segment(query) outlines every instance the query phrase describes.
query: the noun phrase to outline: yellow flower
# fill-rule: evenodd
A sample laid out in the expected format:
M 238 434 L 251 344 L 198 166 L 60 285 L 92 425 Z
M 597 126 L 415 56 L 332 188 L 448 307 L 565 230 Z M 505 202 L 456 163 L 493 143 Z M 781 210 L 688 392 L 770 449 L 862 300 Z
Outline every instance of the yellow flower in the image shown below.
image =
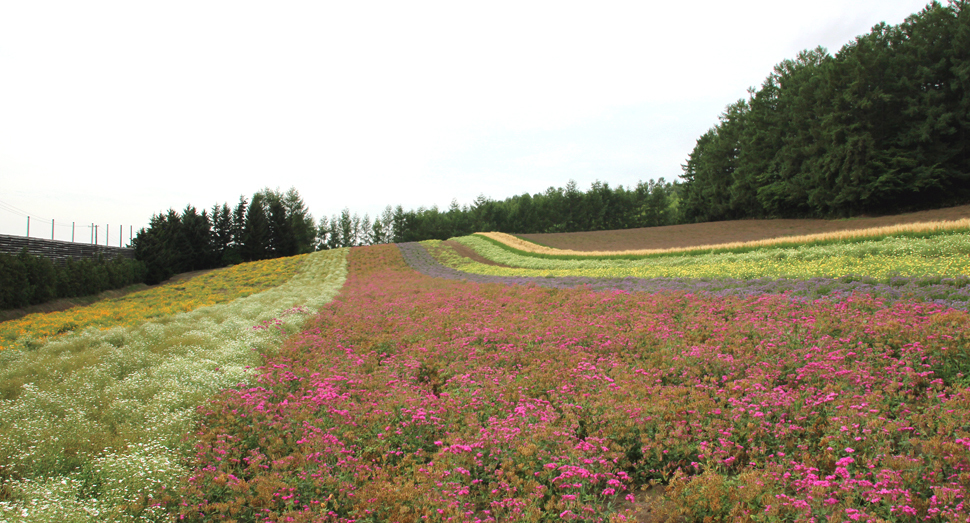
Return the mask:
M 307 255 L 246 263 L 209 272 L 185 281 L 178 281 L 113 299 L 103 300 L 90 305 L 57 312 L 31 314 L 19 319 L 0 323 L 0 350 L 15 344 L 18 339 L 28 338 L 39 341 L 45 341 L 89 328 L 108 329 L 116 326 L 137 324 L 180 312 L 186 312 L 210 305 L 227 302 L 280 285 L 293 276 Z

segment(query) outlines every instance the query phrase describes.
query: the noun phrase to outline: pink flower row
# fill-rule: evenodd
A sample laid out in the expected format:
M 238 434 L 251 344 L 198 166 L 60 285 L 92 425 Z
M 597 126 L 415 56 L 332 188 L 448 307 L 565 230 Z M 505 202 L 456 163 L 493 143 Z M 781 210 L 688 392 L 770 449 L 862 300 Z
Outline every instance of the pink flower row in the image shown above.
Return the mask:
M 632 520 L 639 510 L 684 511 L 689 519 L 727 519 L 758 514 L 765 520 L 846 518 L 861 521 L 877 518 L 907 521 L 966 519 L 970 512 L 963 502 L 970 487 L 970 393 L 967 389 L 967 313 L 924 304 L 898 303 L 891 306 L 861 295 L 841 303 L 792 301 L 783 297 L 719 298 L 678 293 L 648 294 L 464 283 L 430 278 L 407 269 L 393 245 L 353 249 L 345 291 L 261 369 L 258 386 L 226 391 L 205 409 L 195 476 L 174 505 L 189 520 L 250 519 L 265 521 L 444 521 Z M 663 496 L 640 495 L 654 484 L 666 486 Z

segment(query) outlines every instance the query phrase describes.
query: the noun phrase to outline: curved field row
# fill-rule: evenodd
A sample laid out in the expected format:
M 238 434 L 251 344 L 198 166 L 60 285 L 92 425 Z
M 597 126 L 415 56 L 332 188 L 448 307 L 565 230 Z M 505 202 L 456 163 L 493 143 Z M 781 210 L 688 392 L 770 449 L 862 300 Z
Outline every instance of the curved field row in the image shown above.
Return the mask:
M 130 326 L 220 303 L 224 303 L 280 285 L 296 273 L 307 256 L 295 256 L 242 264 L 205 273 L 189 280 L 176 282 L 129 294 L 122 297 L 100 301 L 87 306 L 56 312 L 30 314 L 21 318 L 0 323 L 0 350 L 15 347 L 35 347 L 61 336 L 89 328 L 106 329 L 118 326 Z
M 741 253 L 719 253 L 685 256 L 631 259 L 564 259 L 536 257 L 506 249 L 477 235 L 453 239 L 473 249 L 481 256 L 498 264 L 489 265 L 455 255 L 441 259 L 448 265 L 466 272 L 499 276 L 547 276 L 552 277 L 575 276 L 606 278 L 736 278 L 740 279 L 763 278 L 869 277 L 884 281 L 894 277 L 955 277 L 970 275 L 970 233 L 950 233 L 927 238 L 889 237 L 879 240 L 849 243 L 757 250 Z
M 872 239 L 880 239 L 893 236 L 922 235 L 935 235 L 941 233 L 965 232 L 970 231 L 970 217 L 957 220 L 909 223 L 871 228 L 835 231 L 802 235 L 786 236 L 749 241 L 702 244 L 695 244 L 681 247 L 623 250 L 576 250 L 555 248 L 541 245 L 513 235 L 497 232 L 480 232 L 476 234 L 496 241 L 522 252 L 550 256 L 578 257 L 627 256 L 646 256 L 662 254 L 691 253 L 757 249 L 767 247 L 795 247 L 807 244 L 828 243 Z
M 970 493 L 970 368 L 966 356 L 970 315 L 919 302 L 887 305 L 858 295 L 839 303 L 797 301 L 772 296 L 720 297 L 674 293 L 649 294 L 470 283 L 428 277 L 409 269 L 394 245 L 352 249 L 349 276 L 340 296 L 260 367 L 258 385 L 226 390 L 206 407 L 190 485 L 165 501 L 186 520 L 378 522 L 459 521 L 632 521 L 649 513 L 656 521 L 815 520 L 897 521 L 966 520 L 970 513 L 963 501 Z
M 178 486 L 189 473 L 184 464 L 193 451 L 193 440 L 185 438 L 197 425 L 197 408 L 219 390 L 249 382 L 263 355 L 275 352 L 285 337 L 299 331 L 305 320 L 337 294 L 346 276 L 346 250 L 316 253 L 287 260 L 246 264 L 177 284 L 185 293 L 181 304 L 174 289 L 159 289 L 132 300 L 92 305 L 94 310 L 105 310 L 126 304 L 142 304 L 144 317 L 152 315 L 152 304 L 168 303 L 173 311 L 197 306 L 208 298 L 199 296 L 214 285 L 224 286 L 225 296 L 237 296 L 247 288 L 249 296 L 133 324 L 128 320 L 106 330 L 90 328 L 54 339 L 35 338 L 30 346 L 16 346 L 0 354 L 0 521 L 52 522 L 171 521 L 168 513 L 154 499 Z M 71 309 L 76 316 L 91 313 L 82 309 Z
M 876 217 L 863 217 L 841 220 L 803 219 L 752 219 L 631 229 L 564 233 L 522 234 L 516 235 L 530 242 L 556 248 L 580 251 L 605 251 L 680 248 L 724 243 L 745 242 L 790 236 L 800 236 L 831 232 L 882 227 L 909 223 L 951 221 L 970 218 L 970 204 L 955 207 Z
M 603 278 L 572 276 L 525 276 L 489 275 L 455 269 L 471 262 L 459 255 L 448 242 L 424 242 L 398 245 L 405 260 L 414 270 L 431 277 L 480 283 L 493 283 L 527 285 L 556 288 L 568 288 L 583 287 L 592 290 L 617 290 L 627 292 L 680 292 L 722 296 L 784 295 L 794 299 L 840 301 L 855 294 L 866 295 L 891 303 L 899 301 L 921 301 L 962 310 L 970 310 L 970 278 L 941 278 L 935 277 L 907 278 L 897 277 L 884 282 L 869 277 L 817 278 L 801 279 L 760 277 L 752 279 L 724 278 L 699 279 L 695 278 Z

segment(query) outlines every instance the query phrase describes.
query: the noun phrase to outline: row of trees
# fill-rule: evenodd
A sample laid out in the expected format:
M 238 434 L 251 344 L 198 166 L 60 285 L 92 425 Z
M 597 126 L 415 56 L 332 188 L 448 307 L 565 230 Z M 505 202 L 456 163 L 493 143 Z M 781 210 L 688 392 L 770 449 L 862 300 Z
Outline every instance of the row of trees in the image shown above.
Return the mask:
M 0 309 L 20 308 L 62 298 L 71 298 L 92 295 L 108 290 L 117 289 L 144 281 L 145 267 L 142 262 L 121 257 L 111 260 L 101 257 L 94 259 L 68 259 L 65 264 L 59 265 L 44 257 L 29 254 L 25 248 L 19 255 L 0 254 Z
M 455 200 L 445 212 L 435 206 L 406 211 L 399 204 L 395 209 L 389 206 L 372 221 L 369 215 L 360 216 L 345 208 L 341 214 L 321 219 L 317 228 L 317 249 L 327 249 L 381 243 L 419 241 L 427 239 L 445 239 L 481 231 L 496 231 L 514 233 L 573 232 L 668 225 L 678 222 L 678 184 L 661 180 L 639 183 L 629 190 L 620 185 L 612 189 L 608 183 L 596 181 L 587 192 L 580 191 L 573 180 L 563 188 L 550 187 L 543 193 L 532 195 L 527 193 L 498 201 L 481 196 L 471 205 L 459 206 Z
M 189 204 L 180 213 L 172 209 L 152 216 L 148 227 L 140 229 L 132 242 L 136 259 L 68 261 L 64 267 L 53 264 L 50 260 L 24 253 L 18 256 L 0 255 L 0 308 L 20 307 L 64 297 L 82 296 L 141 282 L 156 284 L 175 274 L 224 266 L 242 262 L 300 254 L 316 250 L 382 243 L 443 239 L 487 230 L 515 233 L 579 231 L 665 225 L 677 221 L 678 184 L 661 181 L 641 183 L 630 189 L 596 181 L 586 193 L 579 190 L 575 182 L 534 195 L 528 193 L 498 201 L 481 196 L 470 206 L 459 206 L 455 201 L 446 212 L 435 207 L 406 210 L 389 206 L 372 221 L 368 215 L 351 214 L 349 209 L 316 223 L 295 187 L 285 193 L 267 188 L 256 192 L 249 201 L 242 195 L 234 208 L 225 203 L 201 211 Z
M 330 249 L 375 244 L 388 243 L 396 241 L 395 230 L 395 212 L 388 205 L 380 215 L 372 221 L 367 213 L 362 219 L 357 213 L 352 214 L 347 207 L 338 215 L 334 215 L 328 220 L 325 216 L 320 219 L 317 229 L 316 245 L 318 249 Z
M 573 183 L 537 194 L 524 194 L 497 201 L 481 196 L 472 205 L 410 209 L 386 207 L 375 219 L 351 213 L 349 209 L 315 223 L 295 188 L 284 193 L 267 189 L 257 192 L 249 202 L 242 196 L 234 209 L 225 204 L 200 212 L 191 206 L 155 216 L 133 242 L 137 258 L 146 262 L 148 283 L 158 282 L 176 273 L 324 249 L 379 243 L 444 239 L 480 231 L 539 233 L 606 230 L 753 217 L 829 217 L 933 207 L 970 201 L 970 8 L 970 0 L 952 0 L 945 8 L 936 1 L 898 26 L 878 25 L 831 56 L 821 47 L 778 64 L 759 89 L 751 89 L 749 98 L 728 106 L 716 126 L 699 138 L 684 167 L 683 182 L 652 181 L 627 188 L 597 181 L 584 193 Z
M 460 207 L 454 202 L 445 213 L 435 207 L 413 211 L 395 210 L 393 225 L 395 241 L 417 241 L 430 238 L 444 239 L 450 237 L 470 234 L 477 231 L 495 231 L 511 233 L 539 233 L 589 231 L 668 225 L 677 221 L 677 185 L 661 180 L 640 183 L 628 189 L 620 185 L 612 189 L 608 183 L 595 181 L 587 192 L 580 191 L 572 180 L 563 188 L 550 187 L 543 193 L 531 195 L 527 193 L 497 201 L 480 196 L 473 205 Z
M 967 0 L 958 0 L 944 7 L 935 1 L 898 26 L 878 25 L 842 48 L 833 58 L 821 47 L 780 63 L 758 90 L 751 89 L 749 98 L 728 106 L 718 125 L 699 138 L 683 170 L 683 219 L 692 222 L 758 217 L 829 217 L 933 207 L 970 201 L 970 18 Z
M 249 202 L 243 195 L 233 209 L 225 203 L 200 212 L 190 204 L 180 213 L 172 209 L 151 218 L 149 227 L 140 230 L 132 243 L 136 258 L 144 262 L 147 268 L 146 282 L 152 285 L 178 273 L 219 267 L 242 262 L 294 255 L 313 251 L 316 246 L 316 225 L 295 187 L 284 193 L 266 188 L 256 193 Z

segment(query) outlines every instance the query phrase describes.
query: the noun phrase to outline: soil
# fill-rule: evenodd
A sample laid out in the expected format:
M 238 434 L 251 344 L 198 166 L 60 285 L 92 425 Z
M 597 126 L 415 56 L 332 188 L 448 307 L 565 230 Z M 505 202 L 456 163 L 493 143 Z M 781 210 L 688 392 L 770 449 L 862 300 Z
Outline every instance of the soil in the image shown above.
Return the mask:
M 490 260 L 482 256 L 472 249 L 457 241 L 449 240 L 442 243 L 452 248 L 457 254 L 461 256 L 483 264 L 502 267 L 510 267 L 510 266 Z
M 781 237 L 860 229 L 919 222 L 951 220 L 970 218 L 970 204 L 954 207 L 895 215 L 834 220 L 800 219 L 741 220 L 618 230 L 568 233 L 520 234 L 516 236 L 545 246 L 580 251 L 603 251 L 678 248 L 734 242 L 754 241 Z

